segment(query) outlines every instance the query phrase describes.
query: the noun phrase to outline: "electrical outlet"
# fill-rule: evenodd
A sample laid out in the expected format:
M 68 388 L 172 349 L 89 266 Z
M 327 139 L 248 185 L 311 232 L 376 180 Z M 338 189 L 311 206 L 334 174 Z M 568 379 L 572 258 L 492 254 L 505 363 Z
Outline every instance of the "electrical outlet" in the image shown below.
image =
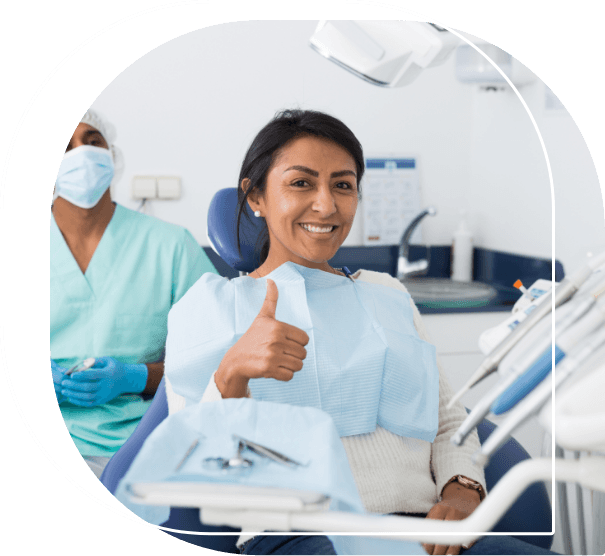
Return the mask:
M 179 199 L 181 195 L 181 182 L 180 177 L 174 176 L 163 176 L 161 177 L 157 177 L 158 195 L 158 199 Z
M 133 176 L 132 181 L 132 199 L 152 199 L 157 197 L 157 181 L 156 177 L 150 176 Z

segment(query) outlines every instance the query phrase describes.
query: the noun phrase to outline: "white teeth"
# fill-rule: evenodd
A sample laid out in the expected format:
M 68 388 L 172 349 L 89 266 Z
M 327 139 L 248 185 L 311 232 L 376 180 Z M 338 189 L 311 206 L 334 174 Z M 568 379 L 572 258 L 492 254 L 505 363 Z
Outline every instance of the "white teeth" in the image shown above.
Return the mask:
M 316 227 L 306 224 L 301 224 L 301 225 L 305 230 L 316 233 L 327 233 L 331 232 L 334 228 L 334 226 L 326 227 L 322 228 L 318 227 Z

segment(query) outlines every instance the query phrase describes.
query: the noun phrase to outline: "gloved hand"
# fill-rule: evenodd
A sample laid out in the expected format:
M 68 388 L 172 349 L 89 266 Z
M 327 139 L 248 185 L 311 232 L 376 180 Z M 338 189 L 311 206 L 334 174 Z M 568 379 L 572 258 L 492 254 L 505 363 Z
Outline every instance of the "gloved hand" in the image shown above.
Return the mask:
M 58 404 L 65 400 L 65 399 L 61 392 L 62 388 L 61 383 L 65 377 L 65 373 L 67 369 L 60 366 L 53 360 L 51 358 L 51 366 L 53 381 Z
M 64 379 L 61 384 L 61 394 L 71 403 L 84 407 L 91 407 L 106 403 L 124 393 L 139 393 L 143 391 L 146 385 L 148 372 L 147 366 L 143 364 L 124 364 L 111 357 L 101 357 L 96 359 L 95 364 L 88 370 L 77 372 Z

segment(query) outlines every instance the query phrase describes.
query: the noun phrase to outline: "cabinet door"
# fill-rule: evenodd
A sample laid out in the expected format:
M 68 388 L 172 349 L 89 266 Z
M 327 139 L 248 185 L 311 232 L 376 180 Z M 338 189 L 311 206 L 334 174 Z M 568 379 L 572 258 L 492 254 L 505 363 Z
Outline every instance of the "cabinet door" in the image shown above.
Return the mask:
M 481 353 L 478 346 L 478 339 L 482 332 L 500 324 L 510 316 L 510 312 L 494 312 L 490 313 L 467 313 L 423 315 L 422 320 L 429 335 L 430 340 L 437 348 L 438 354 L 473 353 Z

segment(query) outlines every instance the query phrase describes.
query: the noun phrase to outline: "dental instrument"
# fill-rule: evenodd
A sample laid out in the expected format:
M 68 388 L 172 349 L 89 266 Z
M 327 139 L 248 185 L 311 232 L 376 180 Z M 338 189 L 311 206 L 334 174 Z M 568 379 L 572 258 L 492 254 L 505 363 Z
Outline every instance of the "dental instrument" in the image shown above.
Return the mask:
M 583 317 L 569 326 L 559 334 L 554 346 L 555 358 L 554 364 L 558 365 L 561 360 L 565 361 L 577 348 L 581 348 L 587 343 L 584 339 L 597 329 L 601 329 L 605 323 L 605 298 L 599 298 L 593 307 L 588 310 Z M 553 366 L 552 357 L 552 349 L 548 349 L 511 387 L 501 394 L 491 407 L 491 411 L 497 415 L 507 411 L 535 387 L 551 370 Z M 583 361 L 598 345 L 583 356 Z M 581 303 L 580 308 L 586 307 L 588 303 Z
M 332 419 L 325 412 L 309 407 L 299 407 L 288 404 L 258 401 L 251 398 L 230 398 L 217 403 L 204 403 L 191 405 L 169 416 L 151 433 L 116 490 L 116 496 L 138 515 L 149 522 L 159 524 L 168 520 L 170 507 L 142 507 L 135 501 L 132 507 L 129 501 L 134 483 L 165 483 L 165 489 L 178 488 L 190 499 L 186 507 L 192 507 L 196 489 L 207 483 L 216 488 L 218 483 L 235 486 L 231 507 L 236 506 L 247 487 L 265 488 L 269 497 L 273 491 L 283 501 L 281 490 L 300 490 L 323 494 L 331 499 L 331 510 L 363 512 L 363 505 L 350 469 L 345 449 Z M 291 461 L 304 462 L 309 459 L 309 465 L 293 468 L 247 451 L 245 444 L 235 440 L 233 435 L 287 456 Z M 205 437 L 199 444 L 194 457 L 190 457 L 177 475 L 174 470 L 184 454 L 203 429 Z M 154 463 L 149 466 L 150 456 Z
M 486 330 L 480 335 L 478 343 L 480 349 L 484 355 L 489 355 L 493 350 L 499 344 L 535 309 L 540 297 L 552 289 L 552 282 L 546 280 L 538 279 L 531 287 L 530 292 L 532 292 L 532 302 L 522 296 L 513 307 L 511 316 L 495 327 Z
M 569 300 L 591 276 L 593 272 L 605 263 L 605 251 L 598 255 L 589 258 L 587 263 L 573 274 L 561 282 L 554 291 L 541 297 L 536 307 L 527 318 L 516 327 L 508 337 L 503 340 L 483 362 L 463 387 L 453 396 L 448 405 L 448 409 L 457 401 L 473 386 L 495 371 L 505 356 L 541 319 L 552 311 L 553 306 L 557 308 Z
M 179 471 L 181 468 L 190 457 L 193 453 L 199 444 L 200 440 L 200 438 L 196 438 L 193 442 L 188 449 L 184 456 L 175 468 L 175 472 Z M 203 438 L 203 434 L 201 437 Z
M 540 324 L 533 328 L 504 359 L 498 368 L 499 374 L 505 376 L 511 372 L 511 368 L 521 365 L 521 368 L 526 368 L 548 349 L 551 345 L 552 341 L 550 330 L 552 324 L 549 319 L 542 319 Z M 573 300 L 559 308 L 555 316 L 555 328 L 557 336 L 562 334 L 588 312 L 595 304 L 597 298 L 592 290 L 588 292 L 579 291 Z M 569 350 L 570 344 L 564 340 L 563 343 Z
M 236 454 L 230 458 L 214 457 L 205 458 L 202 462 L 203 467 L 210 470 L 217 468 L 224 471 L 239 471 L 253 467 L 254 461 L 244 458 L 242 453 L 246 446 L 242 442 L 238 442 Z
M 531 294 L 529 290 L 522 285 L 524 284 L 520 281 L 522 280 L 517 280 L 513 285 L 513 286 L 521 291 L 523 295 L 524 296 L 531 301 L 534 301 L 535 297 Z
M 473 455 L 473 461 L 482 465 L 486 465 L 492 455 L 511 435 L 518 427 L 528 419 L 541 411 L 544 406 L 552 397 L 552 393 L 566 383 L 573 374 L 579 370 L 582 366 L 594 353 L 598 352 L 600 356 L 605 357 L 605 326 L 584 340 L 573 350 L 556 366 L 553 380 L 545 380 L 520 402 L 515 407 L 507 417 L 485 441 L 478 452 Z
M 495 400 L 520 378 L 529 368 L 530 377 L 540 372 L 540 368 L 533 370 L 533 365 L 539 361 L 543 369 L 544 364 L 550 369 L 548 358 L 551 353 L 551 333 L 552 323 L 549 317 L 545 318 L 519 342 L 517 346 L 503 359 L 502 365 L 506 370 L 499 382 L 485 395 L 475 405 L 464 421 L 450 440 L 453 445 L 461 445 L 468 435 L 489 412 Z M 574 321 L 570 318 L 563 318 L 557 325 L 557 329 L 562 329 Z M 561 310 L 568 316 L 570 311 L 568 306 L 564 306 Z
M 127 364 L 115 358 L 103 356 L 95 359 L 92 367 L 86 373 L 79 372 L 66 377 L 62 383 L 62 393 L 71 403 L 85 407 L 91 407 L 107 403 L 121 395 L 127 393 L 134 394 L 143 392 L 147 383 L 148 371 L 146 364 Z
M 74 373 L 90 369 L 95 363 L 95 358 L 88 358 L 84 360 L 77 363 L 70 368 L 66 371 L 65 376 L 69 376 Z
M 245 439 L 237 435 L 232 435 L 233 439 L 239 442 L 238 447 L 240 449 L 247 449 L 258 455 L 268 458 L 274 461 L 288 466 L 294 468 L 299 466 L 308 467 L 308 462 L 304 464 L 290 458 L 276 451 L 261 445 Z
M 524 320 L 534 309 L 540 297 L 551 290 L 553 283 L 547 280 L 539 279 L 527 290 L 535 300 L 531 302 L 523 296 L 517 301 L 513 307 L 511 316 L 495 327 L 486 330 L 479 336 L 479 349 L 486 355 L 490 354 L 496 346 L 514 330 L 518 324 Z M 605 290 L 605 269 L 599 268 L 582 286 L 575 295 L 574 299 L 583 296 L 587 303 L 584 308 L 578 307 L 578 317 L 589 308 L 591 303 Z M 503 369 L 506 365 L 506 356 L 498 368 L 499 374 L 507 374 Z M 562 330 L 558 315 L 556 327 L 557 331 Z M 564 311 L 568 304 L 564 304 L 558 311 Z
M 537 386 L 550 372 L 553 365 L 550 329 L 551 322 L 547 315 L 519 344 L 517 348 L 520 352 L 526 343 L 532 347 L 521 354 L 507 370 L 508 371 L 495 387 L 478 402 L 450 440 L 455 445 L 461 445 L 465 438 L 490 411 L 497 415 L 509 410 Z M 584 347 L 581 340 L 605 322 L 605 298 L 596 299 L 592 296 L 582 297 L 561 308 L 562 318 L 557 318 L 556 327 L 558 334 L 554 350 L 554 364 L 556 365 L 566 357 L 576 346 Z

